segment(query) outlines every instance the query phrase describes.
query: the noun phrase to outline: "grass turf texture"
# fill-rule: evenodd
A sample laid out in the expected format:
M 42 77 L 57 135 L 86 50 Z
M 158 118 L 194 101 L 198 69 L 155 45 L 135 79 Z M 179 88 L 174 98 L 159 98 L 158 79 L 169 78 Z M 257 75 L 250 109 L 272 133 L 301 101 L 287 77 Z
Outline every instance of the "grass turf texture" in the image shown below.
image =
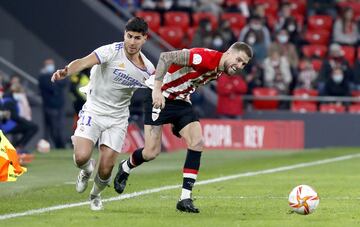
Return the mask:
M 195 186 L 194 192 L 195 204 L 200 210 L 201 214 L 186 214 L 175 211 L 175 207 L 181 188 L 168 190 L 118 201 L 106 202 L 104 211 L 94 212 L 86 205 L 4 220 L 0 220 L 0 226 L 162 226 L 350 226 L 360 226 L 360 203 L 359 158 L 274 173 L 240 178 L 216 183 Z M 48 154 L 36 154 L 35 161 L 28 166 L 28 171 L 14 183 L 0 183 L 0 215 L 20 212 L 53 206 L 87 201 L 92 182 L 89 182 L 89 186 L 84 194 L 75 193 L 75 185 L 66 182 L 75 182 L 78 171 L 73 165 L 72 151 L 65 151 L 54 151 Z M 339 148 L 299 151 L 206 151 L 203 155 L 198 181 L 241 173 L 263 170 L 346 155 L 360 153 L 359 148 Z M 162 154 L 154 161 L 145 164 L 131 173 L 125 193 L 130 193 L 170 185 L 180 185 L 182 181 L 182 168 L 186 153 L 182 151 L 176 153 Z M 314 187 L 320 197 L 320 204 L 315 213 L 305 216 L 292 213 L 287 203 L 288 194 L 297 184 L 307 184 Z M 110 186 L 102 194 L 103 199 L 118 196 Z M 122 155 L 119 160 L 128 156 Z

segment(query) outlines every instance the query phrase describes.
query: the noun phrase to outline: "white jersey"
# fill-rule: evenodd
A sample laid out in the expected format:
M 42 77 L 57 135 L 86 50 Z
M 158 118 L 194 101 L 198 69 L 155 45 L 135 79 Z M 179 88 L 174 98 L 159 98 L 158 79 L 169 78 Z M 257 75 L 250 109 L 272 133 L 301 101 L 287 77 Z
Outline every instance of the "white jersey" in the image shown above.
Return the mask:
M 145 81 L 150 75 L 154 73 L 155 69 L 154 65 L 140 52 L 141 57 L 145 64 L 147 70 L 142 70 L 132 63 L 125 55 L 123 41 L 111 44 L 100 47 L 94 51 L 100 63 L 99 65 L 95 65 L 91 70 L 90 81 L 86 89 L 87 96 L 87 100 L 83 107 L 84 110 L 100 115 L 109 115 L 115 117 L 124 117 L 129 115 L 129 111 L 128 109 L 132 95 L 137 88 L 146 88 Z

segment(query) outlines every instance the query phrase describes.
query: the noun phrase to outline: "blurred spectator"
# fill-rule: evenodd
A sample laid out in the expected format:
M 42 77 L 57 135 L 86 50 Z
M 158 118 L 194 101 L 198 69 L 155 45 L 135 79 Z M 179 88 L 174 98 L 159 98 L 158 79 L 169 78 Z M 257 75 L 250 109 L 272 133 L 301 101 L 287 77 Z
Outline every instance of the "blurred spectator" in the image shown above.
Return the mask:
M 29 151 L 25 150 L 25 147 L 28 143 L 35 135 L 38 130 L 38 126 L 34 123 L 24 118 L 19 115 L 18 103 L 14 98 L 12 93 L 10 92 L 6 94 L 3 93 L 3 90 L 0 90 L 0 111 L 7 111 L 11 114 L 7 118 L 3 119 L 1 125 L 1 130 L 7 135 L 14 135 L 12 138 L 12 143 L 15 147 L 18 153 L 29 153 Z
M 279 92 L 279 94 L 286 95 L 289 93 L 289 85 L 292 80 L 292 77 L 289 63 L 286 57 L 280 55 L 280 52 L 276 51 L 271 52 L 273 53 L 269 53 L 269 57 L 266 58 L 264 62 L 264 78 L 265 86 L 267 87 L 271 87 L 276 88 Z
M 225 20 L 221 20 L 220 23 L 219 27 L 215 33 L 212 40 L 212 44 L 211 49 L 213 49 L 224 52 L 225 51 L 235 42 L 237 41 L 237 40 L 230 26 L 230 22 Z
M 240 34 L 239 41 L 242 41 L 252 46 L 254 53 L 254 59 L 256 63 L 261 64 L 262 64 L 264 60 L 267 55 L 267 50 L 269 46 L 271 43 L 270 33 L 268 28 L 263 24 L 261 18 L 258 16 L 254 16 L 250 18 L 249 22 L 242 30 Z
M 295 17 L 292 15 L 291 10 L 291 3 L 284 3 L 281 7 L 279 15 L 277 22 L 275 26 L 275 30 L 278 31 L 283 29 L 287 30 L 289 37 L 289 41 L 297 46 L 299 46 L 301 43 L 300 35 L 301 29 L 298 24 Z
M 297 51 L 295 45 L 290 42 L 289 41 L 289 35 L 287 31 L 288 30 L 282 29 L 277 32 L 277 33 L 275 41 L 270 45 L 268 53 L 273 53 L 271 52 L 276 51 L 280 53 L 280 55 L 286 57 L 288 60 L 292 69 L 292 70 L 296 70 L 298 66 L 299 62 L 299 59 Z
M 201 21 L 200 19 L 199 25 L 196 31 L 192 40 L 191 47 L 196 47 L 211 48 L 212 44 L 213 33 L 211 23 L 208 19 L 202 19 Z
M 247 94 L 252 95 L 252 90 L 257 87 L 263 87 L 264 85 L 264 76 L 263 69 L 258 65 L 253 63 L 253 62 L 249 62 L 251 63 L 247 65 L 244 70 L 245 80 L 247 84 Z
M 302 70 L 301 68 L 300 71 L 297 81 L 296 88 L 301 88 L 309 90 L 312 89 L 316 89 L 317 87 L 317 83 L 316 85 L 317 79 L 317 73 L 314 69 L 311 60 L 308 58 L 304 59 Z
M 241 75 L 232 76 L 226 75 L 228 74 L 223 73 L 221 77 L 217 81 L 217 91 L 218 97 L 217 110 L 217 114 L 222 117 L 229 118 L 240 118 L 243 114 L 243 108 L 244 110 L 243 104 L 242 95 L 246 94 L 247 90 L 247 85 Z
M 24 87 L 19 83 L 12 83 L 10 89 L 11 92 L 14 99 L 16 100 L 18 109 L 19 113 L 18 111 L 19 116 L 24 118 L 29 121 L 33 120 L 32 119 L 32 113 L 31 108 L 29 104 L 28 98 L 27 98 Z
M 323 88 L 324 90 L 325 83 L 333 73 L 333 69 L 337 68 L 342 70 L 344 76 L 344 80 L 348 81 L 352 81 L 353 77 L 353 73 L 352 70 L 349 65 L 348 61 L 344 58 L 344 54 L 339 44 L 334 43 L 330 45 L 329 51 L 328 58 L 323 61 L 319 74 L 318 79 L 318 86 L 319 94 L 323 93 Z
M 65 95 L 64 93 L 67 82 L 67 80 L 62 80 L 55 83 L 51 83 L 51 77 L 55 69 L 55 64 L 53 59 L 46 59 L 45 61 L 39 77 L 39 87 L 41 94 L 43 102 L 44 131 L 44 138 L 48 141 L 52 141 L 56 148 L 64 148 L 65 146 L 64 138 L 63 133 L 63 129 L 65 114 L 64 109 L 65 99 Z
M 120 6 L 122 8 L 124 8 L 132 14 L 133 14 L 140 8 L 141 4 L 142 1 L 140 0 L 114 0 L 114 2 Z
M 344 8 L 341 17 L 337 18 L 334 24 L 333 29 L 333 41 L 344 45 L 354 45 L 358 42 L 359 36 L 359 31 L 357 25 L 354 21 L 354 13 L 352 8 L 346 7 L 348 8 Z
M 223 0 L 210 0 L 212 1 L 204 0 L 200 0 L 200 4 L 196 10 L 198 12 L 207 12 L 211 13 L 217 17 L 218 18 L 220 18 L 220 16 L 223 12 L 223 8 L 221 6 L 223 2 Z
M 341 68 L 335 68 L 332 72 L 332 73 L 329 79 L 325 82 L 325 86 L 324 89 L 320 95 L 327 96 L 351 96 L 351 93 L 350 86 L 347 80 L 345 80 L 343 72 Z M 350 103 L 344 103 L 345 105 Z
M 195 92 L 191 94 L 191 99 L 192 105 L 194 109 L 195 112 L 197 113 L 198 117 L 203 118 L 207 116 L 209 116 L 205 113 L 204 106 L 206 101 L 204 95 L 204 89 L 203 87 L 199 87 Z
M 321 14 L 322 15 L 329 15 L 333 17 L 334 18 L 336 18 L 337 14 L 336 9 L 336 0 L 307 0 L 307 15 L 309 16 Z

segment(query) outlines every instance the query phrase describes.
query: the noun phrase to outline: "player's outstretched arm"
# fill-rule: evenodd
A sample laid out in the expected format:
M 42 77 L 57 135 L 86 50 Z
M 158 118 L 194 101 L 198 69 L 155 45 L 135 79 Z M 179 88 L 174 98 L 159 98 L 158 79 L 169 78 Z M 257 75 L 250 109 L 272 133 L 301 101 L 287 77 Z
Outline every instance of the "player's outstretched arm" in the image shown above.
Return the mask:
M 65 78 L 66 78 L 66 76 L 74 74 L 79 72 L 83 70 L 84 69 L 89 68 L 95 65 L 100 63 L 95 53 L 92 53 L 87 56 L 83 58 L 74 60 L 68 65 L 61 69 L 56 70 L 52 76 L 51 81 L 54 82 L 57 80 L 61 80 Z
M 153 102 L 153 106 L 156 108 L 163 108 L 165 105 L 165 99 L 162 94 L 161 89 L 161 85 L 162 87 L 164 77 L 168 70 L 171 65 L 174 64 L 182 66 L 184 66 L 188 65 L 190 55 L 190 51 L 185 49 L 184 50 L 180 50 L 167 52 L 162 52 L 160 55 L 159 61 L 156 68 L 155 77 L 154 89 L 152 94 Z

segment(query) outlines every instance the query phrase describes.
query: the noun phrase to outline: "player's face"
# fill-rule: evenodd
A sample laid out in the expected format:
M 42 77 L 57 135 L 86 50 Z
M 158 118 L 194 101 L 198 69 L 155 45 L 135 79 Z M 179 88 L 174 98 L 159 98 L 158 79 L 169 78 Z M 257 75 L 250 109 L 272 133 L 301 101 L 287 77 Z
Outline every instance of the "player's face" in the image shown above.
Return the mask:
M 225 58 L 224 64 L 224 68 L 225 72 L 229 75 L 233 75 L 237 74 L 239 70 L 244 68 L 247 63 L 248 65 L 248 63 L 250 59 L 244 51 L 239 51 L 241 52 L 235 51 L 232 52 L 231 51 L 226 59 Z
M 132 55 L 137 54 L 141 49 L 147 38 L 147 35 L 143 35 L 142 33 L 130 31 L 126 31 L 124 35 L 125 52 L 126 50 L 127 54 Z

